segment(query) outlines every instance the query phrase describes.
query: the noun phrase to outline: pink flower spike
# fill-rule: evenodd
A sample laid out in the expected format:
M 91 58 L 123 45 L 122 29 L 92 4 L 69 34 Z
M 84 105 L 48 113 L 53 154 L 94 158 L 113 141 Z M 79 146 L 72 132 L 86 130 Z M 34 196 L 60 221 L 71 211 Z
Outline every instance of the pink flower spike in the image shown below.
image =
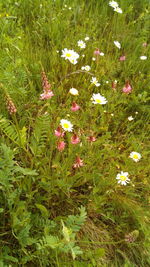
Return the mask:
M 132 89 L 131 85 L 130 85 L 129 81 L 127 81 L 125 86 L 124 86 L 122 90 L 123 92 L 123 93 L 127 94 L 131 93 Z
M 41 73 L 42 79 L 42 84 L 43 90 L 47 92 L 51 87 L 51 86 L 48 81 L 47 77 L 44 71 Z
M 80 109 L 80 106 L 75 102 L 73 102 L 71 107 L 71 111 L 75 112 L 76 111 Z
M 97 55 L 95 56 L 100 55 L 100 51 L 97 47 L 94 52 L 94 55 Z
M 53 92 L 50 90 L 46 90 L 48 91 L 44 91 L 44 93 L 40 95 L 40 100 L 49 99 L 53 96 L 54 96 Z
M 122 56 L 118 59 L 121 61 L 125 61 L 126 60 L 126 56 L 122 55 L 124 56 Z
M 71 137 L 71 143 L 74 144 L 78 144 L 80 141 L 79 137 L 75 134 Z
M 55 136 L 59 137 L 63 137 L 65 133 L 66 132 L 62 131 L 61 127 L 59 125 L 55 131 L 54 130 Z
M 95 140 L 97 139 L 93 136 L 89 136 L 88 139 L 88 141 L 93 142 L 97 141 Z
M 61 153 L 63 151 L 66 145 L 67 144 L 63 141 L 59 141 L 61 142 L 58 142 L 57 147 L 57 148 Z
M 74 168 L 79 168 L 83 166 L 84 166 L 83 161 L 83 159 L 82 161 L 78 155 L 76 158 L 75 164 L 74 162 L 73 167 Z

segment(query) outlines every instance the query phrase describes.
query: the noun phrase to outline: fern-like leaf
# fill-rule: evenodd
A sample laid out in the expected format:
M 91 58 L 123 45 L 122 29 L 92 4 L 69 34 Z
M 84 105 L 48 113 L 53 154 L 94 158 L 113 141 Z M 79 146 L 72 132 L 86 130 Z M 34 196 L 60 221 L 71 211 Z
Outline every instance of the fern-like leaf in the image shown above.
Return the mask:
M 19 137 L 16 129 L 14 125 L 7 119 L 1 116 L 0 117 L 0 128 L 3 133 L 12 141 L 16 144 L 19 145 Z

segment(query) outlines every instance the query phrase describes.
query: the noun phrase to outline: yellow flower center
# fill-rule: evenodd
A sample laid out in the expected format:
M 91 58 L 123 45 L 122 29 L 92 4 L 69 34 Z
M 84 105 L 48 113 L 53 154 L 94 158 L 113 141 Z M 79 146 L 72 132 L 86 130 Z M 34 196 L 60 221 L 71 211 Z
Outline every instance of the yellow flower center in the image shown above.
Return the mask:
M 125 181 L 126 181 L 127 177 L 123 175 L 121 175 L 120 178 L 120 180 Z
M 66 57 L 71 57 L 71 54 L 70 53 L 66 53 Z
M 103 102 L 99 99 L 94 100 L 98 103 L 99 103 Z
M 69 126 L 67 123 L 66 123 L 64 123 L 64 128 L 67 128 L 68 130 Z
M 135 159 L 138 159 L 138 155 L 134 154 L 136 155 L 133 155 L 134 160 Z

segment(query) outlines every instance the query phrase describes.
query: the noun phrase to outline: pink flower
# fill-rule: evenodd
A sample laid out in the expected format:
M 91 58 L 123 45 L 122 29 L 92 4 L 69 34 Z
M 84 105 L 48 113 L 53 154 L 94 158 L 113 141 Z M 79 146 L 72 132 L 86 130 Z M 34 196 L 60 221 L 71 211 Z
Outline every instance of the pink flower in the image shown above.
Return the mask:
M 54 133 L 55 133 L 55 136 L 59 137 L 63 137 L 65 133 L 64 130 L 63 132 L 60 126 L 58 126 Z
M 53 96 L 54 96 L 53 92 L 50 90 L 46 90 L 48 91 L 44 91 L 43 94 L 40 95 L 40 100 L 49 99 Z
M 122 90 L 123 92 L 123 93 L 127 94 L 131 93 L 132 89 L 131 85 L 130 84 L 128 80 Z
M 124 55 L 120 57 L 119 60 L 121 61 L 125 61 L 126 60 L 126 56 Z
M 83 166 L 84 166 L 83 161 L 83 159 L 82 161 L 78 155 L 76 158 L 75 164 L 74 162 L 73 167 L 74 168 L 79 168 Z
M 74 144 L 78 144 L 80 141 L 79 137 L 75 134 L 71 137 L 71 143 Z
M 71 108 L 72 111 L 74 112 L 80 109 L 80 106 L 75 102 L 73 102 Z
M 67 144 L 63 141 L 59 141 L 61 142 L 58 142 L 57 147 L 57 148 L 61 153 L 63 151 L 66 145 Z
M 97 47 L 95 51 L 94 50 L 94 55 L 97 55 L 95 56 L 100 55 L 100 51 Z
M 96 140 L 96 137 L 92 136 L 89 136 L 88 139 L 88 141 L 93 142 L 97 141 Z

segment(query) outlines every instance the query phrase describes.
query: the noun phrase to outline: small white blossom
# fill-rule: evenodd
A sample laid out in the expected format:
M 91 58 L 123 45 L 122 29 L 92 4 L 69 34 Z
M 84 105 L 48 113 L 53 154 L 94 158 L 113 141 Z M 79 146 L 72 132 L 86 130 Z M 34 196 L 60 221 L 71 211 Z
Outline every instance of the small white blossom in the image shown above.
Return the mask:
M 92 60 L 95 61 L 97 59 L 94 57 L 92 57 Z
M 140 56 L 141 61 L 142 60 L 146 60 L 147 58 L 147 56 Z
M 86 71 L 90 71 L 91 67 L 88 65 L 81 67 L 81 69 Z
M 74 95 L 78 95 L 79 94 L 77 89 L 73 88 L 72 87 L 69 91 L 70 94 Z
M 120 49 L 121 48 L 121 44 L 117 41 L 114 41 L 115 46 Z
M 95 78 L 97 77 L 92 77 L 91 82 L 93 84 L 97 87 L 101 86 L 99 85 L 101 84 L 97 82 L 99 81 Z
M 128 177 L 128 172 L 125 172 L 121 171 L 121 173 L 119 173 L 116 177 L 117 181 L 118 179 L 118 183 L 120 183 L 122 185 L 127 185 L 125 184 L 129 183 L 130 179 Z
M 131 121 L 135 119 L 131 116 L 129 116 L 128 119 L 130 121 Z
M 99 55 L 101 56 L 104 56 L 104 53 L 102 52 L 101 51 Z
M 77 42 L 79 47 L 83 49 L 84 47 L 85 49 L 86 45 L 84 41 L 80 40 Z
M 105 97 L 104 98 L 101 94 L 100 96 L 100 93 L 96 93 L 98 94 L 93 94 L 91 99 L 93 104 L 99 104 L 103 105 L 107 103 L 108 102 Z
M 119 7 L 117 2 L 115 1 L 110 1 L 109 4 L 109 6 L 114 7 L 112 8 L 116 8 Z
M 121 14 L 123 13 L 122 9 L 118 7 L 117 7 L 113 9 L 115 10 L 114 11 Z
M 86 36 L 84 40 L 87 41 L 90 39 L 88 36 L 87 37 Z
M 60 124 L 65 131 L 72 132 L 73 128 L 73 126 L 70 121 L 63 119 L 60 121 Z
M 135 151 L 131 152 L 129 157 L 135 161 L 136 162 L 138 162 L 141 158 L 141 154 L 137 152 L 133 152 Z

